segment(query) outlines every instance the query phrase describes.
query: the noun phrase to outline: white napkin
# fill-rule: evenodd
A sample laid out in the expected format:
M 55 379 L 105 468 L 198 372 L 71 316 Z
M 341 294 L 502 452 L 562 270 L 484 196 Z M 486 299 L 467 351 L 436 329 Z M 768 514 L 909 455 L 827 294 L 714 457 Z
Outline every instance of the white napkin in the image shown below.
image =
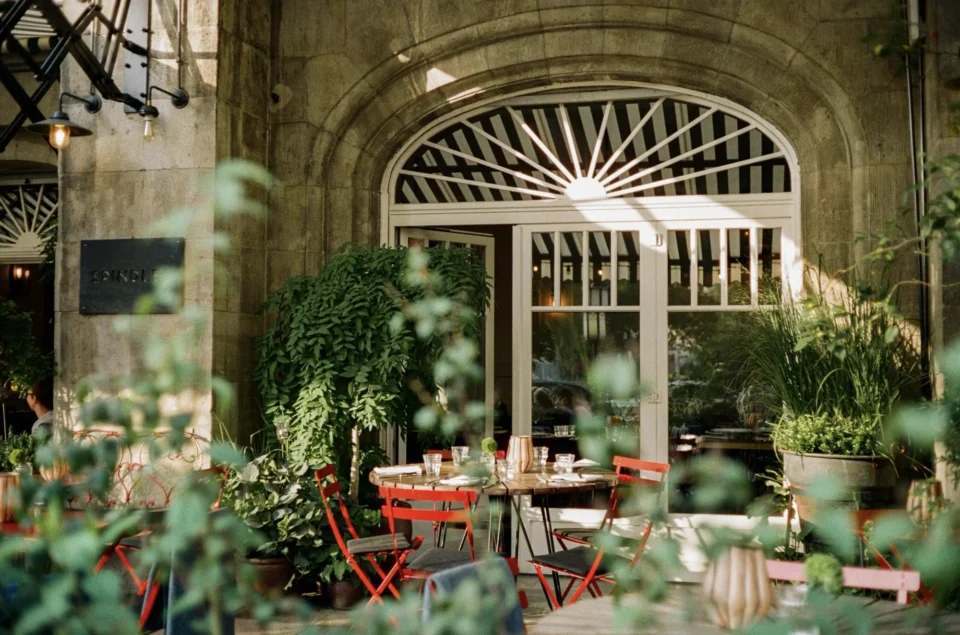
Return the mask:
M 482 477 L 465 475 L 460 475 L 455 477 L 439 480 L 440 484 L 450 486 L 466 486 L 478 484 L 486 480 Z
M 575 483 L 584 483 L 603 480 L 604 476 L 597 474 L 585 474 L 564 473 L 553 475 L 550 480 L 553 481 Z
M 396 466 L 377 467 L 373 469 L 377 475 L 386 476 L 390 476 L 410 474 L 420 475 L 422 472 L 421 466 L 417 465 L 400 465 Z
M 595 467 L 599 465 L 599 463 L 590 459 L 584 458 L 577 461 L 572 464 L 573 468 Z

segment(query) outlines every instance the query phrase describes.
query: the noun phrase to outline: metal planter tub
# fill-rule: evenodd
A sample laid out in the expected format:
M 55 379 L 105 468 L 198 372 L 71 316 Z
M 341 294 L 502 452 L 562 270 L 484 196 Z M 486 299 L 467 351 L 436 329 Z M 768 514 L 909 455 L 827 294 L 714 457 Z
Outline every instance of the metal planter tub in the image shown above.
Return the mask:
M 897 483 L 897 473 L 893 462 L 882 456 L 852 456 L 821 454 L 804 454 L 782 451 L 784 472 L 792 488 L 801 520 L 813 520 L 816 504 L 863 509 L 888 507 L 894 501 L 894 489 Z M 814 498 L 805 493 L 812 483 L 831 477 L 845 486 L 846 491 L 833 499 Z

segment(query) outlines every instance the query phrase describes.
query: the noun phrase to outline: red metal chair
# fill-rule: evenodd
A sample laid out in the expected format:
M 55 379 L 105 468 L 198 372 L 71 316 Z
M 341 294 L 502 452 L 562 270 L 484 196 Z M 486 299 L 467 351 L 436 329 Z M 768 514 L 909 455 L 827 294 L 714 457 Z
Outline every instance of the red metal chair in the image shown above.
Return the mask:
M 376 602 L 384 603 L 381 596 L 385 590 L 389 590 L 398 600 L 401 596 L 392 581 L 402 571 L 404 562 L 408 556 L 416 551 L 422 543 L 423 537 L 411 538 L 402 533 L 395 533 L 394 524 L 390 523 L 391 536 L 375 536 L 360 538 L 352 523 L 341 492 L 341 487 L 335 473 L 335 466 L 329 465 L 315 472 L 315 477 L 323 502 L 330 527 L 341 550 L 351 567 L 372 595 L 368 604 Z M 329 499 L 336 494 L 341 515 L 352 539 L 345 540 L 339 528 Z M 381 578 L 380 584 L 376 587 L 357 561 L 358 556 L 364 557 L 371 565 Z M 395 555 L 395 563 L 388 573 L 376 561 L 376 556 L 386 556 L 391 554 Z M 324 479 L 330 479 L 330 485 L 323 486 Z
M 94 568 L 94 574 L 99 573 L 114 556 L 118 559 L 136 587 L 136 596 L 141 597 L 148 594 L 140 609 L 139 626 L 142 630 L 147 622 L 155 604 L 161 585 L 156 583 L 151 585 L 149 576 L 142 580 L 127 554 L 141 550 L 147 537 L 152 533 L 153 529 L 163 523 L 166 513 L 166 509 L 147 509 L 145 525 L 147 529 L 136 534 L 120 536 L 106 548 Z M 220 509 L 223 489 L 229 472 L 219 465 L 195 471 L 200 479 L 215 475 L 220 481 L 217 497 L 211 508 L 211 512 Z
M 415 490 L 381 487 L 380 494 L 386 501 L 383 507 L 383 513 L 388 519 L 390 531 L 396 541 L 395 520 L 406 520 L 446 524 L 453 523 L 464 523 L 469 553 L 432 547 L 419 551 L 402 569 L 400 573 L 401 582 L 411 579 L 424 580 L 434 573 L 475 560 L 474 541 L 471 509 L 477 500 L 477 493 L 472 490 L 457 491 Z M 435 504 L 433 509 L 419 509 L 394 505 L 394 500 L 425 501 Z M 436 509 L 438 502 L 443 506 L 458 503 L 462 505 L 462 509 Z M 394 552 L 399 561 L 402 550 L 399 545 L 395 543 Z
M 601 581 L 617 584 L 613 571 L 616 565 L 628 563 L 631 568 L 636 565 L 652 530 L 652 522 L 648 520 L 641 536 L 635 540 L 635 548 L 631 560 L 618 554 L 606 553 L 592 544 L 591 540 L 598 532 L 609 531 L 615 519 L 620 518 L 622 492 L 629 488 L 656 488 L 658 495 L 662 491 L 670 468 L 669 464 L 616 456 L 613 461 L 618 478 L 618 485 L 611 490 L 606 513 L 598 529 L 573 529 L 552 531 L 552 535 L 560 543 L 562 550 L 535 557 L 530 561 L 534 566 L 552 609 L 560 608 L 569 596 L 571 605 L 587 590 L 594 598 L 604 595 L 597 582 Z M 572 577 L 566 588 L 560 593 L 558 578 L 559 573 Z M 557 592 L 551 589 L 543 573 L 544 568 L 553 573 Z M 580 585 L 570 594 L 577 580 L 581 581 Z M 654 475 L 658 478 L 647 478 L 644 474 Z M 569 549 L 567 542 L 577 545 Z
M 866 526 L 883 517 L 909 517 L 906 511 L 893 509 L 872 509 L 868 510 L 856 510 L 851 513 L 855 528 L 855 532 L 861 541 L 865 555 L 870 555 L 881 569 L 894 571 L 911 570 L 906 559 L 896 544 L 888 544 L 889 554 L 896 561 L 896 565 L 881 551 L 879 545 L 875 545 L 870 542 Z M 931 604 L 934 600 L 934 590 L 921 583 L 919 587 L 910 597 L 920 604 Z
M 917 592 L 920 588 L 920 574 L 915 571 L 902 571 L 854 567 L 842 567 L 844 587 L 874 590 L 896 591 L 897 595 L 897 602 L 905 605 L 908 601 L 908 594 Z M 804 564 L 800 562 L 768 560 L 767 565 L 768 576 L 774 581 L 805 582 Z

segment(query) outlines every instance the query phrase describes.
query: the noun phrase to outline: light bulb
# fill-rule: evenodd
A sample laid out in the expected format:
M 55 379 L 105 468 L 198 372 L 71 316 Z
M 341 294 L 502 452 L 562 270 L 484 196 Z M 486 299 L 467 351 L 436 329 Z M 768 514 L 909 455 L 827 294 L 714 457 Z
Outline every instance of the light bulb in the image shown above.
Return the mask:
M 64 149 L 69 145 L 71 136 L 69 127 L 62 125 L 51 125 L 49 133 L 49 142 L 55 149 Z
M 154 124 L 153 117 L 147 114 L 144 118 L 144 122 L 143 139 L 148 142 L 153 140 L 155 136 L 154 128 Z
M 23 267 L 19 266 L 15 266 L 13 269 L 13 277 L 18 280 L 23 279 L 25 271 Z

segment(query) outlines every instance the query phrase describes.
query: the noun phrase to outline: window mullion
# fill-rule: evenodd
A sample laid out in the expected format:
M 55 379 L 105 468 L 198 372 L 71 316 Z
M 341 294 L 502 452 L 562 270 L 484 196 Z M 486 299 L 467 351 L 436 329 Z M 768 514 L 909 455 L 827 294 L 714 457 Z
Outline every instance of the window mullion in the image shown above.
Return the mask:
M 728 306 L 728 250 L 728 238 L 729 230 L 723 227 L 720 232 L 720 271 L 721 299 L 720 306 L 724 307 Z
M 697 243 L 698 237 L 698 229 L 690 229 L 688 242 L 689 246 L 690 266 L 690 306 L 696 307 L 698 304 L 698 247 Z
M 590 274 L 589 261 L 589 234 L 586 230 L 581 232 L 582 240 L 581 278 L 582 282 L 581 289 L 581 305 L 585 307 L 589 307 L 590 289 L 590 282 L 593 278 Z
M 755 227 L 750 227 L 750 278 L 751 300 L 751 306 L 758 307 L 758 282 L 759 278 L 758 263 L 758 250 L 759 230 Z
M 562 273 L 561 244 L 560 245 L 561 236 L 561 232 L 553 232 L 554 251 L 553 258 L 553 283 L 554 287 L 553 302 L 554 307 L 560 306 L 560 298 Z
M 612 230 L 610 234 L 611 239 L 610 248 L 610 291 L 611 295 L 610 302 L 610 306 L 617 307 L 617 290 L 618 274 L 617 270 L 618 242 L 618 232 Z

